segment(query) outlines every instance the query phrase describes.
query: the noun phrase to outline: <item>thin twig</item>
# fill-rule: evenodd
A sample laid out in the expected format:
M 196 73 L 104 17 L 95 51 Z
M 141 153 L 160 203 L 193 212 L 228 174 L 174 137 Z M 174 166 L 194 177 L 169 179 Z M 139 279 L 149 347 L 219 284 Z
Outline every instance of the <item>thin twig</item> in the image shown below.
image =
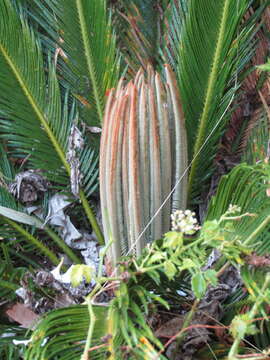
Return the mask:
M 189 325 L 193 318 L 197 309 L 197 307 L 200 301 L 199 299 L 196 299 L 193 304 L 191 309 L 185 318 L 182 329 L 181 330 L 177 335 L 176 340 L 176 345 L 173 354 L 173 358 L 176 358 L 178 350 L 186 334 L 185 335 L 185 330 Z

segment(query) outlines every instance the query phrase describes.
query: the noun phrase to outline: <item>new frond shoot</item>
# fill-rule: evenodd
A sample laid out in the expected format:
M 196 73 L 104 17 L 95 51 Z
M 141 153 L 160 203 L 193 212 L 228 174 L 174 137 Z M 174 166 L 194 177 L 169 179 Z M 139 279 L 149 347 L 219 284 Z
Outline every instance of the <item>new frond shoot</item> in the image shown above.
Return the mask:
M 146 77 L 142 69 L 138 72 L 134 80 L 125 85 L 121 80 L 117 88 L 111 91 L 106 106 L 100 153 L 100 188 L 102 215 L 103 224 L 106 241 L 114 239 L 110 259 L 115 264 L 121 255 L 129 251 L 139 255 L 147 243 L 159 238 L 170 229 L 170 215 L 172 210 L 185 208 L 187 195 L 186 189 L 187 183 L 187 154 L 186 133 L 179 93 L 174 75 L 169 66 L 165 66 L 166 83 L 162 81 L 160 76 L 149 64 Z M 174 187 L 172 197 L 168 196 Z

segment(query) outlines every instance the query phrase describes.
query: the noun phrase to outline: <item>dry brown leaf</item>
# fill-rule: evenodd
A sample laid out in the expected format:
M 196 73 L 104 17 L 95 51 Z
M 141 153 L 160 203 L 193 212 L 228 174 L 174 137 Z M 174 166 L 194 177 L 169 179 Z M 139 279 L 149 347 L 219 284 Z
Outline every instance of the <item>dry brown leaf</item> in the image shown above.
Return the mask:
M 177 334 L 181 329 L 183 325 L 183 317 L 175 317 L 167 322 L 155 331 L 155 335 L 156 337 L 160 337 L 169 338 Z
M 252 254 L 246 257 L 245 259 L 246 263 L 255 267 L 261 267 L 270 266 L 270 257 L 268 256 L 262 256 L 255 254 L 257 253 L 252 253 Z
M 19 303 L 17 303 L 14 305 L 6 311 L 6 315 L 8 315 L 11 319 L 20 324 L 23 328 L 27 328 L 28 329 L 32 328 L 39 318 L 39 316 L 23 304 Z

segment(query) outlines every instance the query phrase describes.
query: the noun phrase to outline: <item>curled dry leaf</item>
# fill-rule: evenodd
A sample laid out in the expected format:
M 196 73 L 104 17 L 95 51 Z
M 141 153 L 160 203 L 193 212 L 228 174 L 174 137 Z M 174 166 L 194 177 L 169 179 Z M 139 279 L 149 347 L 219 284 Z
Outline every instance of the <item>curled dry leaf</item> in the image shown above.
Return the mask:
M 168 321 L 160 327 L 155 331 L 155 336 L 161 338 L 171 338 L 171 337 L 176 335 L 181 329 L 183 325 L 184 317 L 185 316 L 178 316 L 180 317 L 176 317 Z
M 69 216 L 65 215 L 64 210 L 67 206 L 71 204 L 71 201 L 68 200 L 67 196 L 59 193 L 57 193 L 50 199 L 49 204 L 49 209 L 48 214 L 45 220 L 45 223 L 49 222 L 52 225 L 58 226 L 62 228 L 61 236 L 65 242 L 69 246 L 73 248 L 74 240 L 81 238 L 81 234 L 75 227 L 72 223 Z
M 31 170 L 19 173 L 18 173 L 15 178 L 14 182 L 9 185 L 9 192 L 24 204 L 32 203 L 40 199 L 47 190 L 50 184 L 38 171 Z
M 17 303 L 14 305 L 6 311 L 6 315 L 7 315 L 13 320 L 18 323 L 23 327 L 28 329 L 32 328 L 39 318 L 39 316 L 23 304 L 19 303 Z
M 264 255 L 266 256 L 260 256 L 255 253 L 252 253 L 252 254 L 246 257 L 245 259 L 246 263 L 255 267 L 261 267 L 270 266 L 270 256 Z

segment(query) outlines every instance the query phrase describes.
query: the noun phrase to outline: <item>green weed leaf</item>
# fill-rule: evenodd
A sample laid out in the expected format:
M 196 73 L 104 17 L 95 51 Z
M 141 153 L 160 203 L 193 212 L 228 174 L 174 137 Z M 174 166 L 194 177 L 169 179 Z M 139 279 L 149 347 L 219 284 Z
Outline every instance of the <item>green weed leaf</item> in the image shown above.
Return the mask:
M 242 315 L 236 316 L 233 320 L 230 327 L 230 331 L 234 338 L 240 337 L 242 340 L 245 336 L 246 335 L 251 335 L 255 334 L 258 330 L 255 325 L 250 323 L 250 320 L 247 313 Z
M 170 247 L 175 248 L 178 246 L 182 246 L 183 242 L 183 234 L 179 232 L 175 231 L 170 231 L 165 234 L 165 240 L 163 246 L 165 248 L 166 248 Z
M 207 284 L 203 275 L 201 272 L 200 272 L 193 275 L 191 283 L 192 283 L 192 289 L 197 299 L 201 299 L 204 295 L 206 291 L 207 285 Z
M 176 269 L 175 265 L 170 261 L 166 261 L 164 264 L 164 271 L 166 275 L 169 279 L 170 280 L 172 280 L 173 279 L 175 275 L 177 270 Z
M 74 265 L 71 271 L 71 283 L 73 287 L 77 287 L 83 280 L 84 278 L 87 283 L 90 283 L 91 280 L 94 272 L 92 267 L 88 265 L 80 264 L 76 265 Z
M 205 271 L 203 275 L 204 275 L 205 278 L 211 285 L 216 286 L 218 282 L 217 273 L 216 271 L 212 269 L 209 269 Z

